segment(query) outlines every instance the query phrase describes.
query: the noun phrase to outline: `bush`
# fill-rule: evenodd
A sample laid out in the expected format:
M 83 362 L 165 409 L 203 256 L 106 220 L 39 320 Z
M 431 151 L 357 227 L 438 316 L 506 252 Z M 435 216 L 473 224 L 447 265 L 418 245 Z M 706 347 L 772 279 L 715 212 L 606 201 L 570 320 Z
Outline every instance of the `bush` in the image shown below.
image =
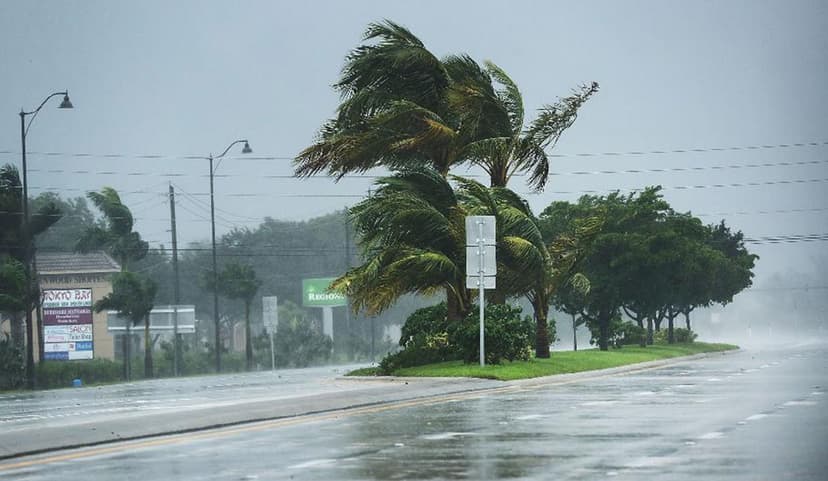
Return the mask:
M 634 323 L 626 322 L 621 325 L 616 334 L 614 342 L 616 347 L 621 347 L 627 345 L 639 345 L 643 342 L 646 343 L 647 332 L 646 328 L 641 327 Z
M 26 380 L 25 371 L 25 358 L 23 346 L 14 346 L 7 333 L 4 339 L 0 339 L 0 390 L 18 389 L 24 386 Z
M 484 334 L 485 338 L 485 360 L 487 364 L 498 364 L 504 359 L 510 361 L 529 359 L 534 338 L 535 327 L 532 319 L 528 316 L 521 318 L 522 308 L 505 304 L 486 305 L 485 312 Z M 479 316 L 477 308 L 473 310 L 458 326 L 451 326 L 449 334 L 449 344 L 458 347 L 465 363 L 471 363 L 479 360 Z
M 674 328 L 674 339 L 676 343 L 692 343 L 697 338 L 697 334 L 692 331 L 685 328 Z M 668 329 L 664 328 L 654 333 L 654 344 L 668 344 Z
M 39 388 L 71 387 L 73 379 L 81 379 L 84 385 L 121 381 L 122 363 L 104 359 L 94 359 L 92 360 L 58 361 L 44 361 L 37 364 L 36 369 L 37 384 Z M 139 370 L 143 371 L 142 365 Z
M 417 309 L 407 319 L 401 331 L 400 345 L 404 348 L 396 353 L 389 354 L 382 359 L 379 366 L 380 372 L 385 375 L 389 375 L 399 368 L 416 366 L 459 359 L 462 355 L 456 345 L 449 344 L 447 312 L 446 304 L 444 302 L 434 306 Z
M 414 341 L 416 336 L 424 336 L 425 338 L 444 335 L 447 331 L 448 327 L 447 314 L 447 307 L 445 301 L 436 305 L 418 309 L 413 312 L 406 320 L 401 330 L 399 345 L 403 347 Z

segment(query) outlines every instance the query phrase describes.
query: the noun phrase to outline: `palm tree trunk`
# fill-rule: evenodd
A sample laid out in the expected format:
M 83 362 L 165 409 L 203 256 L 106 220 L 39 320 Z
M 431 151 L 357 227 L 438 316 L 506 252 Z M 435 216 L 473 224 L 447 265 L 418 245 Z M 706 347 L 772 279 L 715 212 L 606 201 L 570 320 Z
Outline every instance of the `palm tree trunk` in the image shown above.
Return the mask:
M 533 303 L 535 322 L 536 320 L 536 344 L 535 349 L 537 358 L 550 358 L 550 343 L 548 327 L 548 305 L 544 296 L 540 295 L 536 295 Z
M 144 377 L 148 379 L 153 377 L 152 343 L 150 335 L 150 319 L 148 314 L 145 319 L 144 328 Z
M 246 368 L 248 371 L 252 369 L 253 365 L 253 354 L 251 333 L 250 310 L 250 304 L 253 300 L 245 300 L 245 341 L 246 363 Z

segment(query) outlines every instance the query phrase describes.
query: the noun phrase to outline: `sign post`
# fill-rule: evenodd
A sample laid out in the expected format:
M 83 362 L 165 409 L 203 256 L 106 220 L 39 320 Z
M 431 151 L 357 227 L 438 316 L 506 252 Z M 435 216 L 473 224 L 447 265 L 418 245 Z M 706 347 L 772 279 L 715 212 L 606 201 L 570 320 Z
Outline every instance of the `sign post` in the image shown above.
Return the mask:
M 485 298 L 485 289 L 496 289 L 496 222 L 494 216 L 467 216 L 465 221 L 466 229 L 466 261 L 467 289 L 479 288 L 479 315 L 480 319 L 479 334 L 479 346 L 480 366 L 485 366 L 485 343 L 484 336 Z
M 339 293 L 329 291 L 330 285 L 336 278 L 316 278 L 302 280 L 303 292 L 303 305 L 306 307 L 321 307 L 323 310 L 323 333 L 329 335 L 333 341 L 333 307 L 347 306 L 347 297 Z
M 265 329 L 269 332 L 272 370 L 275 370 L 274 334 L 277 330 L 278 326 L 278 300 L 277 296 L 262 296 L 263 308 L 263 322 Z

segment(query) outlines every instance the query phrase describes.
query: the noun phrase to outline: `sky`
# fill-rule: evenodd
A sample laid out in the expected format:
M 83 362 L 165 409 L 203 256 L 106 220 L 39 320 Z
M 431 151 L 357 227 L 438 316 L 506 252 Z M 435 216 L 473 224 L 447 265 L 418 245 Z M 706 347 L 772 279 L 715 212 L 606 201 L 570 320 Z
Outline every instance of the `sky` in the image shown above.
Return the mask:
M 828 233 L 828 3 L 821 1 L 471 1 L 441 2 L 336 1 L 300 2 L 254 1 L 4 1 L 0 5 L 0 163 L 20 163 L 20 109 L 32 110 L 51 92 L 68 89 L 75 109 L 60 111 L 54 98 L 35 119 L 27 136 L 30 195 L 51 191 L 73 198 L 108 185 L 117 189 L 136 217 L 136 229 L 154 245 L 170 245 L 168 184 L 175 185 L 179 243 L 210 239 L 208 155 L 221 153 L 233 140 L 248 138 L 255 153 L 243 156 L 238 145 L 219 164 L 215 181 L 218 235 L 235 228 L 255 228 L 264 217 L 299 221 L 354 205 L 368 193 L 372 177 L 354 177 L 335 183 L 327 178 L 293 179 L 291 159 L 311 143 L 323 122 L 332 115 L 340 99 L 332 89 L 348 52 L 359 45 L 367 24 L 389 18 L 408 27 L 438 56 L 465 52 L 478 61 L 490 60 L 503 67 L 522 89 L 529 120 L 538 108 L 570 93 L 577 85 L 595 80 L 602 88 L 581 110 L 578 119 L 551 152 L 553 174 L 544 194 L 529 194 L 523 178 L 515 177 L 509 187 L 527 196 L 536 213 L 555 200 L 574 200 L 584 192 L 628 191 L 662 184 L 665 197 L 679 211 L 691 211 L 710 224 L 722 219 L 748 237 Z M 759 256 L 757 283 L 777 272 L 805 272 L 818 283 L 825 281 L 825 241 L 750 245 Z M 460 167 L 455 174 L 480 175 L 478 170 Z

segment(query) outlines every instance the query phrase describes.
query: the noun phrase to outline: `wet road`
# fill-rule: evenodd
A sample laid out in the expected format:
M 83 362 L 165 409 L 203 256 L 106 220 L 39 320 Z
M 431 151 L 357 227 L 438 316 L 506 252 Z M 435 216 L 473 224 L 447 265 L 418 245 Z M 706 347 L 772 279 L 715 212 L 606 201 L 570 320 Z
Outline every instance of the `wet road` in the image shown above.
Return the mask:
M 468 393 L 433 401 L 425 400 L 253 424 L 237 427 L 0 462 L 0 477 L 7 479 L 48 480 L 70 477 L 88 480 L 119 479 L 247 479 L 516 479 L 823 480 L 828 469 L 828 414 L 825 388 L 828 383 L 828 349 L 824 344 L 783 349 L 749 350 L 723 356 L 678 363 L 666 368 L 580 381 L 554 386 L 516 384 L 497 393 Z

